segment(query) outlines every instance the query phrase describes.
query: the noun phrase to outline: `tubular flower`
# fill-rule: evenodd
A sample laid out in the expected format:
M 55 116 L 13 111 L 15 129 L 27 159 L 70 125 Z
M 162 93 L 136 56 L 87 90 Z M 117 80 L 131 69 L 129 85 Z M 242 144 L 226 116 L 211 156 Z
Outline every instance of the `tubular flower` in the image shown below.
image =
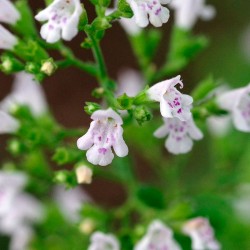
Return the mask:
M 173 233 L 171 229 L 167 227 L 160 221 L 156 220 L 151 223 L 146 234 L 137 244 L 134 249 L 135 250 L 156 250 L 160 249 L 164 250 L 167 249 L 174 250 L 178 250 L 182 249 L 180 247 L 173 238 Z
M 9 24 L 14 24 L 20 19 L 20 15 L 18 11 L 14 5 L 8 0 L 1 0 L 0 3 L 0 22 L 6 23 Z
M 219 106 L 224 109 L 230 112 L 232 115 L 233 122 L 235 127 L 239 130 L 245 132 L 250 132 L 250 85 L 248 85 L 248 86 L 227 92 L 218 96 L 217 101 Z
M 175 22 L 178 27 L 189 30 L 190 29 L 194 26 L 198 18 L 200 18 L 204 20 L 209 20 L 213 18 L 215 14 L 215 10 L 213 6 L 207 5 L 205 5 L 205 0 L 184 0 L 186 1 L 180 0 L 175 0 L 170 3 L 170 5 L 174 10 L 175 8 Z
M 26 176 L 24 174 L 20 173 L 15 173 L 0 171 L 0 217 L 4 215 L 7 211 L 9 211 L 12 205 L 12 203 L 16 195 L 21 192 L 21 191 L 26 184 L 27 180 Z
M 191 110 L 191 105 L 193 101 L 193 99 L 191 96 L 183 94 L 178 91 L 175 86 L 179 83 L 182 89 L 183 85 L 183 84 L 181 80 L 180 81 L 180 76 L 177 76 L 177 77 L 157 83 L 148 90 L 148 95 L 150 99 L 155 101 L 160 102 L 160 111 L 162 116 L 166 118 L 171 118 L 176 117 L 183 121 L 190 119 L 191 115 L 190 108 Z
M 11 33 L 5 28 L 1 25 L 0 26 L 0 49 L 9 50 L 13 50 L 13 49 L 18 42 L 18 39 Z
M 192 118 L 186 121 L 182 121 L 177 118 L 165 118 L 164 121 L 165 124 L 159 128 L 155 131 L 154 136 L 158 138 L 163 138 L 168 135 L 168 137 L 165 143 L 165 146 L 167 150 L 171 153 L 176 154 L 183 154 L 188 152 L 192 149 L 193 145 L 193 140 L 198 140 L 202 139 L 203 135 L 201 131 L 197 128 Z
M 149 23 L 150 22 L 153 26 L 158 27 L 162 26 L 162 24 L 167 22 L 169 18 L 169 10 L 165 7 L 162 6 L 162 4 L 167 4 L 171 1 L 167 0 L 127 0 L 130 6 L 133 11 L 136 24 L 140 27 L 146 27 Z
M 218 242 L 214 237 L 214 232 L 209 222 L 206 218 L 201 217 L 197 217 L 197 218 L 192 219 L 185 223 L 183 230 L 184 233 L 191 237 L 192 243 L 192 250 L 220 250 L 221 248 L 220 244 Z
M 85 135 L 78 139 L 77 144 L 78 148 L 82 150 L 88 150 L 86 155 L 89 162 L 95 165 L 105 166 L 111 163 L 114 157 L 114 155 L 111 148 L 113 147 L 114 152 L 120 157 L 125 157 L 128 153 L 128 148 L 122 136 L 123 134 L 123 130 L 121 125 L 123 124 L 122 118 L 113 110 L 110 108 L 106 110 L 99 110 L 94 112 L 91 117 L 92 121 L 90 127 L 88 131 Z
M 91 237 L 91 243 L 89 247 L 88 246 L 88 250 L 120 250 L 120 246 L 118 241 L 117 240 L 114 236 L 109 234 L 105 234 L 101 232 L 95 232 Z
M 40 32 L 43 39 L 45 39 L 49 43 L 53 43 L 57 42 L 61 38 L 67 41 L 71 40 L 77 35 L 78 31 L 78 26 L 81 14 L 83 10 L 81 5 L 80 0 L 53 0 L 55 1 L 45 9 L 39 13 L 35 16 L 36 20 L 43 22 L 44 21 L 49 21 L 43 25 Z
M 17 105 L 25 105 L 29 107 L 31 111 L 34 116 L 38 116 L 44 114 L 47 110 L 48 108 L 44 93 L 42 88 L 40 84 L 34 80 L 34 76 L 30 74 L 23 72 L 21 72 L 15 75 L 15 79 L 11 93 L 4 99 L 0 102 L 0 107 L 3 111 L 7 112 L 11 111 L 11 109 Z

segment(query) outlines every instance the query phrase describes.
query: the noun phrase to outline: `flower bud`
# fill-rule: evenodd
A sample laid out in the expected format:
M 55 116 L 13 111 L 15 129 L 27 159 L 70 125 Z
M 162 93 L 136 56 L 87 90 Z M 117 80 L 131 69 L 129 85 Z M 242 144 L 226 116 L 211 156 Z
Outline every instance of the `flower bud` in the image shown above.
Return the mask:
M 95 224 L 93 220 L 89 219 L 85 219 L 80 225 L 79 228 L 82 233 L 86 235 L 89 235 L 93 232 L 95 228 Z
M 86 102 L 86 106 L 84 108 L 85 112 L 90 115 L 91 115 L 96 111 L 100 109 L 101 109 L 100 105 L 96 103 L 92 102 Z
M 147 110 L 145 106 L 139 106 L 135 108 L 133 114 L 134 114 L 134 118 L 136 119 L 139 124 L 140 125 L 141 125 L 145 122 L 150 121 L 152 119 L 152 115 L 149 110 Z
M 49 59 L 42 62 L 42 65 L 40 71 L 48 76 L 50 76 L 56 71 L 57 67 L 57 66 L 54 62 L 52 58 L 49 58 Z
M 92 169 L 86 166 L 81 166 L 77 168 L 76 171 L 77 182 L 80 184 L 90 184 L 92 181 L 92 177 L 93 173 Z
M 1 62 L 0 68 L 3 72 L 8 74 L 11 73 L 17 72 L 21 70 L 23 70 L 24 66 L 23 65 L 20 61 L 13 57 L 6 55 L 2 56 L 1 58 L 2 64 Z

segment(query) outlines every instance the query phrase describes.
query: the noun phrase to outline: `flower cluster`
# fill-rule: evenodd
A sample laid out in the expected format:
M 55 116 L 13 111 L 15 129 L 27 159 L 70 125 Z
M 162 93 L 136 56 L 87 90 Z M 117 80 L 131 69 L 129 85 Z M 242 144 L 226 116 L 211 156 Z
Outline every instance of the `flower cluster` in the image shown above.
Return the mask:
M 136 243 L 134 250 L 163 250 L 167 249 L 174 250 L 181 250 L 181 246 L 177 243 L 173 236 L 172 230 L 168 227 L 160 220 L 155 220 L 150 224 L 146 233 L 139 242 Z M 192 250 L 221 250 L 220 245 L 214 237 L 213 229 L 210 225 L 208 220 L 202 217 L 198 217 L 186 222 L 183 227 L 184 233 L 191 237 L 192 243 Z M 92 236 L 90 245 L 88 250 L 121 250 L 118 240 L 112 235 L 99 232 L 95 232 Z

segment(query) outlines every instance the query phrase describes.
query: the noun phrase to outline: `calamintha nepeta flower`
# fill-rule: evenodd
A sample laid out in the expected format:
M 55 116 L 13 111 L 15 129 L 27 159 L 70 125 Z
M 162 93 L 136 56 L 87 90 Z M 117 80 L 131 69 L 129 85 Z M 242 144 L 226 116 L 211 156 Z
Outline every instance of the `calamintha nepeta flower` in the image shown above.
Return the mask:
M 234 90 L 229 91 L 222 94 L 217 98 L 218 105 L 223 109 L 227 110 L 227 111 L 231 112 L 233 121 L 234 124 L 237 129 L 244 132 L 250 132 L 250 85 L 248 85 L 248 86 Z
M 60 40 L 60 38 L 65 39 L 63 40 L 69 41 L 73 39 L 77 35 L 78 31 L 78 26 L 81 14 L 83 10 L 81 5 L 80 0 L 53 0 L 55 1 L 45 9 L 37 14 L 35 17 L 38 21 L 49 21 L 43 25 L 41 29 L 41 34 L 42 38 L 46 40 L 49 43 L 54 43 Z
M 162 26 L 162 24 L 167 22 L 169 18 L 169 10 L 165 7 L 162 6 L 162 4 L 167 4 L 171 1 L 167 0 L 127 0 L 130 6 L 133 11 L 136 24 L 140 27 L 146 27 L 149 23 L 149 22 L 156 27 L 158 27 Z
M 155 101 L 160 102 L 160 111 L 162 116 L 166 118 L 171 118 L 176 117 L 183 121 L 190 119 L 191 115 L 190 108 L 191 110 L 191 105 L 193 101 L 193 99 L 191 96 L 183 94 L 178 91 L 175 86 L 179 83 L 182 89 L 183 85 L 183 84 L 179 76 L 176 77 L 169 80 L 166 80 L 156 84 L 149 89 L 147 93 L 150 99 Z
M 7 211 L 9 211 L 12 205 L 13 200 L 18 193 L 20 193 L 23 188 L 26 184 L 27 180 L 26 176 L 23 174 L 18 172 L 12 173 L 13 172 L 8 172 L 0 171 L 0 217 L 4 215 Z
M 146 234 L 137 244 L 134 249 L 135 250 L 156 250 L 160 249 L 163 250 L 167 249 L 172 250 L 179 250 L 181 249 L 179 245 L 176 242 L 173 237 L 173 233 L 171 229 L 165 226 L 161 221 L 155 220 L 150 225 Z
M 13 50 L 13 49 L 18 42 L 18 40 L 14 35 L 1 25 L 0 26 L 0 49 L 9 50 Z
M 78 148 L 82 150 L 88 150 L 86 155 L 89 162 L 95 165 L 105 166 L 111 163 L 114 157 L 114 155 L 111 148 L 113 147 L 113 149 L 117 156 L 121 157 L 125 157 L 128 153 L 128 148 L 126 144 L 123 139 L 123 130 L 121 125 L 123 124 L 122 118 L 113 110 L 110 108 L 106 110 L 99 110 L 94 112 L 91 117 L 92 121 L 90 127 L 88 131 L 85 135 L 78 139 L 77 144 Z
M 195 250 L 220 250 L 221 248 L 220 244 L 218 242 L 215 238 L 213 229 L 207 219 L 202 217 L 199 217 L 192 219 L 185 223 L 183 227 L 183 232 L 189 236 L 191 237 L 192 243 L 192 249 Z
M 120 246 L 118 241 L 117 240 L 113 235 L 109 234 L 105 234 L 101 232 L 95 232 L 91 237 L 91 243 L 89 247 L 88 246 L 88 250 L 120 250 Z
M 13 109 L 18 105 L 24 105 L 29 107 L 31 111 L 34 116 L 39 116 L 45 113 L 48 109 L 47 103 L 45 97 L 42 87 L 38 82 L 34 80 L 34 76 L 30 74 L 24 72 L 20 72 L 15 75 L 15 78 L 13 86 L 11 93 L 0 102 L 0 110 L 1 110 L 7 113 L 11 111 Z
M 171 153 L 176 154 L 181 154 L 189 152 L 192 149 L 193 145 L 193 140 L 198 140 L 202 139 L 203 135 L 202 133 L 197 127 L 194 122 L 192 118 L 186 121 L 182 121 L 177 118 L 165 118 L 164 121 L 164 125 L 163 125 L 155 131 L 154 136 L 158 138 L 163 138 L 167 136 L 168 136 L 167 141 L 166 139 L 165 145 L 166 149 Z
M 89 196 L 79 187 L 74 188 L 66 190 L 64 187 L 60 186 L 56 186 L 54 189 L 53 193 L 53 197 L 65 219 L 71 223 L 74 223 L 80 220 L 80 211 L 83 205 L 90 200 Z
M 8 0 L 1 0 L 0 3 L 0 22 L 3 22 L 9 24 L 14 24 L 20 19 L 20 15 L 18 11 L 14 5 Z
M 214 7 L 205 4 L 205 0 L 184 0 L 186 1 L 180 0 L 173 0 L 170 4 L 170 5 L 174 10 L 175 8 L 175 22 L 178 27 L 189 30 L 190 29 L 194 26 L 198 18 L 200 18 L 204 20 L 209 20 L 213 18 L 215 14 L 215 10 Z
M 23 188 L 27 183 L 27 176 L 20 172 L 14 172 L 0 171 L 0 234 L 6 235 L 10 237 L 9 250 L 26 250 L 29 243 L 33 235 L 33 231 L 31 225 L 34 223 L 40 222 L 43 218 L 44 214 L 43 208 L 39 202 L 35 198 L 28 194 L 23 192 Z

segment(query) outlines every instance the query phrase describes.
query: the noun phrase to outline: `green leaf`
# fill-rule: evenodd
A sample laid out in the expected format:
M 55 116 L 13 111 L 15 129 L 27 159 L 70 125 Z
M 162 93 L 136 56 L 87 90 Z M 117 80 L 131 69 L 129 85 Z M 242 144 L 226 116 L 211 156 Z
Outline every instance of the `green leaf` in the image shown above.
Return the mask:
M 138 190 L 137 192 L 137 196 L 140 201 L 146 205 L 153 208 L 160 209 L 164 209 L 166 206 L 164 194 L 161 191 L 161 190 L 155 187 L 146 185 L 142 185 Z
M 133 16 L 133 12 L 130 6 L 127 2 L 126 0 L 118 0 L 118 6 L 117 6 L 119 11 L 120 11 L 121 16 L 125 18 L 131 18 Z

